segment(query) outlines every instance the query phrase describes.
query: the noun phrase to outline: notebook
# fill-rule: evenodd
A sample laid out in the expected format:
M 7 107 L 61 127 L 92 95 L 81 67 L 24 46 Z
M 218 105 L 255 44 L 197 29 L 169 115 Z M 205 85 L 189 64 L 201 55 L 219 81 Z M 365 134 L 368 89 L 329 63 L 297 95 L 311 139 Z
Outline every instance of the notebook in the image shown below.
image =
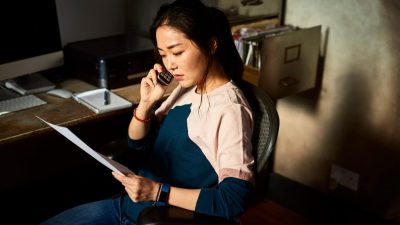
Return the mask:
M 96 113 L 102 113 L 116 110 L 131 107 L 132 103 L 129 101 L 112 92 L 104 88 L 100 88 L 102 89 L 97 89 L 80 93 L 74 94 L 73 97 L 76 101 L 86 106 L 90 109 Z

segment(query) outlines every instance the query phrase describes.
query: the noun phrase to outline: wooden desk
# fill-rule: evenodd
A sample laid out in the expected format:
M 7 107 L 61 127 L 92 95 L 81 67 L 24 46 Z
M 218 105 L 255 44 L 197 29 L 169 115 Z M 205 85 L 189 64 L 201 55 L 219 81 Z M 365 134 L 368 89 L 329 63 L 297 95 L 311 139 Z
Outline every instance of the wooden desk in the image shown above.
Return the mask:
M 38 116 L 52 123 L 67 127 L 94 149 L 101 151 L 102 146 L 118 138 L 125 138 L 128 125 L 132 115 L 132 108 L 128 108 L 100 114 L 96 114 L 85 106 L 72 99 L 63 99 L 42 93 L 37 95 L 48 103 L 44 105 L 28 109 L 10 113 L 0 116 L 0 191 L 23 186 L 74 169 L 78 170 L 93 160 L 80 150 L 74 150 L 75 146 L 37 118 Z M 117 89 L 112 91 L 132 102 L 134 106 L 140 101 L 140 84 Z M 61 87 L 75 92 L 81 92 L 97 88 L 80 80 L 69 80 L 60 84 Z M 166 95 L 170 94 L 177 83 L 173 83 L 168 89 Z
M 0 116 L 0 146 L 1 146 L 10 142 L 20 141 L 29 136 L 41 134 L 52 129 L 36 118 L 38 116 L 52 123 L 64 126 L 72 126 L 87 121 L 113 116 L 125 111 L 131 111 L 131 109 L 120 110 L 101 114 L 97 114 L 81 104 L 77 103 L 74 99 L 63 99 L 43 93 L 36 95 L 48 103 L 44 105 L 7 114 Z M 138 84 L 112 90 L 112 91 L 130 101 L 135 105 L 140 101 L 140 85 Z M 95 89 L 96 87 L 79 80 L 69 80 L 62 83 L 61 86 L 66 89 L 76 92 L 80 92 Z M 170 94 L 175 85 L 171 85 L 166 95 Z

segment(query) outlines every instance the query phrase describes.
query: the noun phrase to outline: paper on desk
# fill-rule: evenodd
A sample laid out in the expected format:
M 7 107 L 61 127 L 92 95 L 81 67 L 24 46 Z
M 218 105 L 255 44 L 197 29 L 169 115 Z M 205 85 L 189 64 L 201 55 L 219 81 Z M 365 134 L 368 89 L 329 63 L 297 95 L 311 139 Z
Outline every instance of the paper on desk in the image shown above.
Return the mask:
M 112 170 L 113 171 L 118 173 L 122 175 L 125 175 L 129 173 L 134 174 L 132 171 L 123 165 L 95 151 L 80 139 L 73 133 L 68 129 L 68 128 L 52 124 L 37 116 L 36 117 L 42 121 L 47 124 L 61 134 L 79 147 L 88 154 L 90 155 L 105 166 Z

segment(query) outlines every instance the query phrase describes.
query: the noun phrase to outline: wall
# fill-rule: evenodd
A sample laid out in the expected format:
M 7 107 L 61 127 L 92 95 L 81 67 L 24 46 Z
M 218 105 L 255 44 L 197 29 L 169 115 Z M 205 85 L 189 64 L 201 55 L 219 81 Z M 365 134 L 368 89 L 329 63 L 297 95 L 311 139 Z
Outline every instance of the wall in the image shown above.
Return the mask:
M 305 27 L 319 25 L 323 27 L 321 50 L 321 65 L 317 88 L 311 91 L 278 100 L 277 105 L 281 120 L 280 133 L 278 139 L 274 164 L 274 170 L 280 174 L 324 192 L 346 202 L 355 204 L 388 219 L 400 222 L 400 103 L 399 73 L 400 45 L 400 2 L 384 0 L 323 1 L 303 0 L 286 0 L 285 23 Z M 341 185 L 334 186 L 329 178 L 332 164 L 342 167 L 358 174 L 359 180 L 356 192 Z

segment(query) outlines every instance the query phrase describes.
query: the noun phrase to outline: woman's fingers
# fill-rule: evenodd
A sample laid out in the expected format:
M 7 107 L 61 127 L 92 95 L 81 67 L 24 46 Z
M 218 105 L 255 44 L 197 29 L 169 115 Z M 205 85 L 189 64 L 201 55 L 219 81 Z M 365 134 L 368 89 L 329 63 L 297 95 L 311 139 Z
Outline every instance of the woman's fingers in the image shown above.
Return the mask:
M 155 65 L 154 63 L 153 69 L 157 72 L 162 72 L 163 70 L 163 66 L 157 63 Z
M 119 180 L 124 187 L 129 196 L 134 202 L 145 201 L 149 201 L 154 200 L 154 191 L 158 184 L 155 182 L 146 178 L 139 176 L 131 174 L 129 174 L 126 176 L 122 176 L 118 174 L 114 173 L 113 172 L 113 176 L 118 180 Z
M 156 77 L 156 73 L 154 69 L 151 69 L 148 74 L 148 75 L 142 78 L 142 84 L 147 85 L 153 88 L 156 86 L 157 82 Z

